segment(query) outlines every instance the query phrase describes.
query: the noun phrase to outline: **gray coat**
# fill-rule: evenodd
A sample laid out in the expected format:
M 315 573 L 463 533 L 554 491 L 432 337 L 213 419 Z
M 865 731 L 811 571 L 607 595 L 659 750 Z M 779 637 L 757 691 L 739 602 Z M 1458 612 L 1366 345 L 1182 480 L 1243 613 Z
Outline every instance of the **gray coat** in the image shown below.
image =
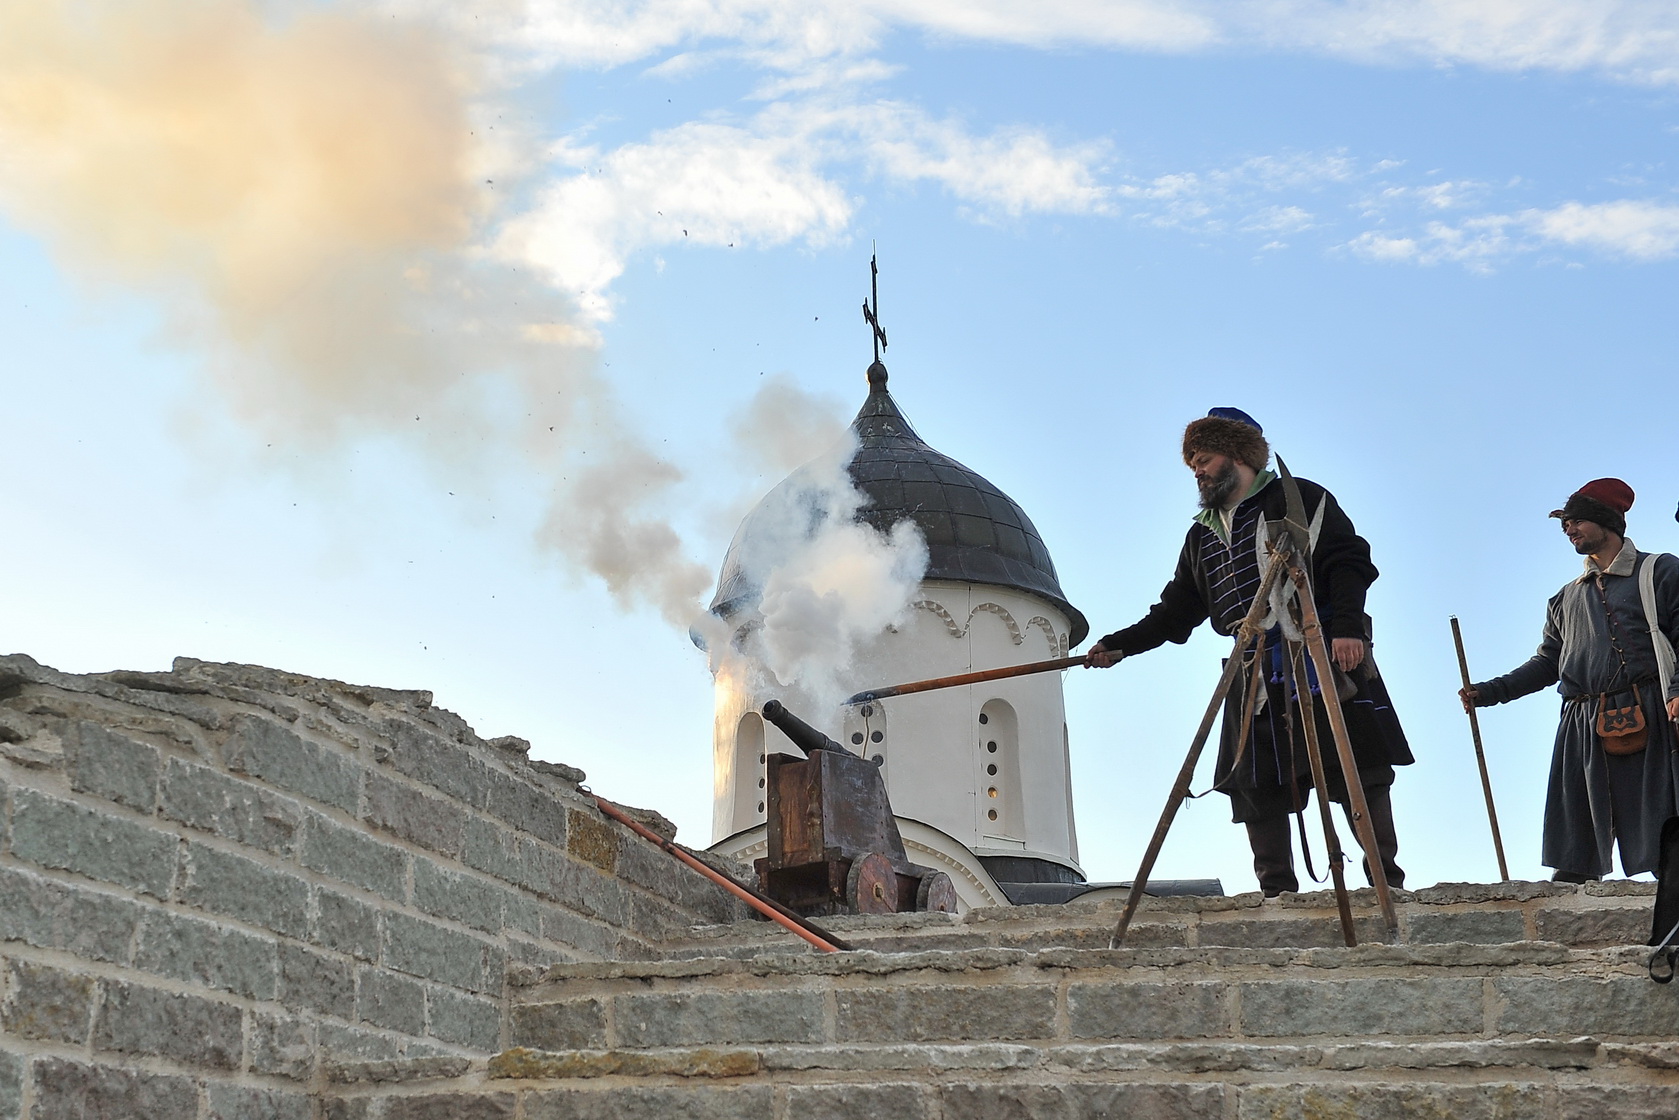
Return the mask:
M 1543 864 L 1578 875 L 1601 876 L 1612 871 L 1612 841 L 1619 838 L 1623 868 L 1629 875 L 1658 869 L 1660 826 L 1679 811 L 1679 741 L 1666 715 L 1654 648 L 1636 577 L 1642 564 L 1653 564 L 1658 628 L 1679 645 L 1679 557 L 1640 553 L 1629 539 L 1604 573 L 1604 595 L 1600 597 L 1593 566 L 1550 598 L 1541 645 L 1533 658 L 1506 675 L 1475 685 L 1481 706 L 1506 702 L 1556 683 L 1564 701 L 1552 758 L 1543 833 Z M 1594 730 L 1600 693 L 1635 690 L 1649 727 L 1649 745 L 1640 755 L 1610 757 L 1601 748 Z M 1610 637 L 1610 616 L 1626 663 L 1624 668 Z M 1669 687 L 1669 696 L 1679 695 L 1679 679 Z M 1611 790 L 1620 817 L 1611 811 Z M 1630 699 L 1612 699 L 1618 707 Z

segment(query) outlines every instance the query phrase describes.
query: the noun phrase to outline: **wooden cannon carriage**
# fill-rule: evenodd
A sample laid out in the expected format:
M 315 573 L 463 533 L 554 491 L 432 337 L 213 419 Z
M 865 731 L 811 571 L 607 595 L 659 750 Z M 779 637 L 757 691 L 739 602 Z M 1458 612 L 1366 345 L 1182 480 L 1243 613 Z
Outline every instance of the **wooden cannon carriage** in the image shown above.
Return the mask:
M 956 912 L 957 895 L 947 874 L 909 862 L 877 764 L 850 752 L 772 700 L 763 707 L 763 715 L 808 755 L 803 759 L 775 752 L 766 761 L 768 856 L 754 863 L 762 892 L 803 916 L 921 911 Z

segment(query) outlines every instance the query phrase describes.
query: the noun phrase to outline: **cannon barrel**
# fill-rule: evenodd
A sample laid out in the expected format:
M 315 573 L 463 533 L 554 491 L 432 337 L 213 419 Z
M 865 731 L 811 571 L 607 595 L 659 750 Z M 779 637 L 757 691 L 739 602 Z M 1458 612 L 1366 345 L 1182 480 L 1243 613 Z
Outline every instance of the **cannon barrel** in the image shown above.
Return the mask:
M 789 711 L 779 700 L 771 699 L 763 705 L 762 714 L 800 748 L 809 753 L 824 750 L 835 751 L 848 755 L 852 753 Z

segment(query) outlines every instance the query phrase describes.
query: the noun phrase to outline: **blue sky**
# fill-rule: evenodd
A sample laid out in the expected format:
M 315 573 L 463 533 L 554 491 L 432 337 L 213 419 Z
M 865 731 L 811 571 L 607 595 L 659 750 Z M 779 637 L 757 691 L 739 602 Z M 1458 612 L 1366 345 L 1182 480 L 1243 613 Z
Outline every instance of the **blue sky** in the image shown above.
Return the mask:
M 709 839 L 710 680 L 682 625 L 744 509 L 858 407 L 871 350 L 858 310 L 877 245 L 893 392 L 928 441 L 992 479 L 1028 510 L 1054 553 L 1066 593 L 1102 633 L 1135 620 L 1168 577 L 1195 495 L 1176 450 L 1181 425 L 1217 403 L 1248 409 L 1297 471 L 1334 489 L 1375 550 L 1377 649 L 1419 760 L 1395 787 L 1403 856 L 1413 885 L 1494 876 L 1446 618 L 1460 615 L 1478 677 L 1513 667 L 1536 645 L 1545 600 L 1577 567 L 1548 510 L 1590 477 L 1620 475 L 1638 491 L 1629 532 L 1644 549 L 1679 548 L 1672 418 L 1679 224 L 1679 6 L 1671 3 L 845 3 L 265 3 L 150 0 L 140 5 L 0 4 L 0 376 L 7 390 L 6 646 L 70 671 L 164 667 L 174 655 L 255 662 L 382 686 L 428 688 L 485 734 L 522 734 L 545 756 L 584 767 L 600 793 L 663 810 L 692 844 Z M 1222 641 L 1208 636 L 1066 683 L 1081 843 L 1093 878 L 1130 876 L 1215 677 Z M 1549 694 L 1482 714 L 1512 872 L 1538 877 L 1538 831 L 1556 702 Z M 1252 886 L 1240 834 L 1212 798 L 1182 816 L 1158 872 Z M 792 396 L 775 430 L 745 422 L 769 384 Z

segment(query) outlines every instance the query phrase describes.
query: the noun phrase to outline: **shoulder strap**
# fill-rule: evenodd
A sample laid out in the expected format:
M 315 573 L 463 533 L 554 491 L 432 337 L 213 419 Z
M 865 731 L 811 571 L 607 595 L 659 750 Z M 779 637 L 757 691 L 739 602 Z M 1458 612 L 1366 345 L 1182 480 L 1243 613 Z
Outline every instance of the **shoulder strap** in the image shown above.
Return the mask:
M 1659 557 L 1667 554 L 1648 554 L 1640 560 L 1639 590 L 1657 660 L 1664 703 L 1674 674 L 1675 664 L 1675 653 L 1669 640 L 1659 626 L 1653 586 L 1655 565 Z

